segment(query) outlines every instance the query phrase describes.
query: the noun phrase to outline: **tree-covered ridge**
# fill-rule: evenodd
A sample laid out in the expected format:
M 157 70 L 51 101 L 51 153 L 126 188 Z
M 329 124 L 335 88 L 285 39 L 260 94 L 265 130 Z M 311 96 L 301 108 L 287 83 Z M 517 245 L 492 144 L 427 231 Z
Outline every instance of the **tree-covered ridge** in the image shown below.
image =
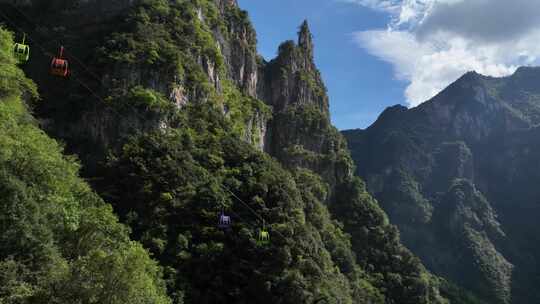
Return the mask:
M 78 175 L 79 166 L 72 157 L 65 157 L 59 144 L 45 135 L 37 126 L 21 96 L 35 96 L 35 87 L 15 65 L 15 60 L 12 56 L 12 38 L 6 30 L 0 28 L 0 148 L 0 303 L 171 303 L 165 292 L 165 285 L 161 277 L 161 269 L 141 245 L 129 239 L 127 227 L 119 223 L 110 206 L 103 202 Z
M 114 181 L 104 194 L 116 199 L 116 208 L 124 220 L 132 226 L 135 237 L 151 250 L 166 268 L 167 280 L 172 293 L 179 288 L 185 291 L 185 302 L 190 303 L 310 303 L 323 297 L 329 303 L 383 303 L 381 294 L 369 283 L 370 279 L 355 262 L 348 238 L 331 219 L 323 201 L 326 188 L 316 175 L 306 171 L 294 177 L 266 155 L 232 135 L 230 126 L 217 110 L 210 115 L 193 122 L 193 115 L 189 115 L 191 121 L 182 128 L 141 135 L 125 145 L 121 153 L 111 160 L 108 181 Z M 256 246 L 257 231 L 264 225 L 258 216 L 264 218 L 266 227 L 270 229 L 272 244 L 266 247 Z M 216 226 L 220 211 L 231 214 L 234 222 L 231 230 L 223 231 Z M 252 212 L 228 191 L 231 191 L 257 213 Z M 201 125 L 208 121 L 221 121 L 220 125 Z M 213 112 L 204 107 L 204 112 Z

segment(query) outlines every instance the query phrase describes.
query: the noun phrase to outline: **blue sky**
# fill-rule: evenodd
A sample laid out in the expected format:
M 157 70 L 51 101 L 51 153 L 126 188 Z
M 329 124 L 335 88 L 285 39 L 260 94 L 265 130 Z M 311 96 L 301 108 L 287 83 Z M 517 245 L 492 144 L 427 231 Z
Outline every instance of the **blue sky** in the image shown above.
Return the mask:
M 404 102 L 405 82 L 396 80 L 393 74 L 391 65 L 369 54 L 354 41 L 354 32 L 372 29 L 385 29 L 390 16 L 383 12 L 373 10 L 356 4 L 327 0 L 239 0 L 239 5 L 248 12 L 257 32 L 259 53 L 267 59 L 275 57 L 278 45 L 285 40 L 292 39 L 296 40 L 296 34 L 299 26 L 304 19 L 308 20 L 314 38 L 315 48 L 315 61 L 321 72 L 328 90 L 333 123 L 340 129 L 364 128 L 370 125 L 387 106 Z
M 297 28 L 304 19 L 308 20 L 314 37 L 315 49 L 315 60 L 327 85 L 333 122 L 339 129 L 364 128 L 370 125 L 386 107 L 396 104 L 414 107 L 429 99 L 468 71 L 475 71 L 485 75 L 497 77 L 510 75 L 520 66 L 540 65 L 540 57 L 540 1 L 522 0 L 304 0 L 238 0 L 241 7 L 248 11 L 258 34 L 259 52 L 267 59 L 274 58 L 279 43 L 288 39 L 296 39 Z

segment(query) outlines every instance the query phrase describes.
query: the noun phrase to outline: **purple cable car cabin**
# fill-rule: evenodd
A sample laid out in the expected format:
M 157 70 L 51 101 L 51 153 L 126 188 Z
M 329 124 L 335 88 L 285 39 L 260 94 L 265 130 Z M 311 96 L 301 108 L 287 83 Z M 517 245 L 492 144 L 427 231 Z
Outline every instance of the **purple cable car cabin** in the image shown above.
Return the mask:
M 218 225 L 219 228 L 224 229 L 230 228 L 231 224 L 231 220 L 230 216 L 226 215 L 223 213 L 221 213 L 219 218 Z

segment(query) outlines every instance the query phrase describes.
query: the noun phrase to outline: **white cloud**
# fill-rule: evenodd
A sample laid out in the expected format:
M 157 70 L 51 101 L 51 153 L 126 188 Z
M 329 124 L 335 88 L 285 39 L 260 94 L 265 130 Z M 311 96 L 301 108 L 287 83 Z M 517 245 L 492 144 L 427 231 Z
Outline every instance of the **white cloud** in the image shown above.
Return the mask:
M 395 13 L 400 11 L 401 5 L 400 0 L 341 0 L 341 2 L 345 2 L 358 4 L 372 9 L 385 11 L 391 13 Z
M 394 17 L 387 29 L 358 32 L 354 34 L 355 41 L 369 52 L 382 60 L 390 63 L 394 66 L 396 78 L 410 82 L 405 92 L 406 99 L 410 106 L 415 106 L 427 100 L 468 71 L 474 70 L 482 74 L 493 76 L 504 76 L 513 73 L 518 66 L 538 63 L 540 56 L 540 16 L 536 16 L 540 8 L 540 1 L 518 0 L 403 0 L 390 1 L 393 7 L 388 6 L 388 1 L 364 0 L 346 0 L 358 4 L 385 11 Z

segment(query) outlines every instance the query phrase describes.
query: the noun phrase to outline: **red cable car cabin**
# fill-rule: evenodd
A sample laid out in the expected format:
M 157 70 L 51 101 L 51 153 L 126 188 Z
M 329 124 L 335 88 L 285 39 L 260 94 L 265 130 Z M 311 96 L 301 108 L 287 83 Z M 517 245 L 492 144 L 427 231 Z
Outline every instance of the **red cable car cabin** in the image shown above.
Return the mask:
M 67 60 L 62 58 L 64 49 L 62 45 L 60 48 L 60 52 L 58 57 L 53 57 L 50 68 L 50 73 L 53 75 L 63 77 L 67 77 L 69 74 L 69 64 Z

